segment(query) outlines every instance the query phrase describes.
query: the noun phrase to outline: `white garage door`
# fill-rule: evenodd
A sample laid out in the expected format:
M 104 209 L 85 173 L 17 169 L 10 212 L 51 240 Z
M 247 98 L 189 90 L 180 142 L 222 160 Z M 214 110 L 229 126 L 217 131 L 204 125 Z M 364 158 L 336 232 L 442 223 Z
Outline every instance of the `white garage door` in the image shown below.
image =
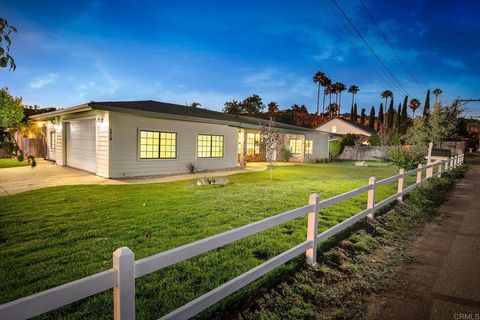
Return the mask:
M 96 147 L 95 124 L 95 119 L 91 120 L 85 120 L 68 122 L 66 125 L 66 162 L 68 166 L 92 172 L 96 172 Z

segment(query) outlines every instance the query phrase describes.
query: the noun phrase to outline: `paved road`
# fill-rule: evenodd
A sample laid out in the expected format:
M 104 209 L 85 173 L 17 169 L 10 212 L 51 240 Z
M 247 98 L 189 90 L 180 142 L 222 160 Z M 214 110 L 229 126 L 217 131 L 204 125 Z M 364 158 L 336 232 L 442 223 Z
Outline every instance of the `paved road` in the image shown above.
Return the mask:
M 465 177 L 456 185 L 455 189 L 441 209 L 444 213 L 439 223 L 429 225 L 415 241 L 412 250 L 413 260 L 401 269 L 398 276 L 400 287 L 394 291 L 379 295 L 377 302 L 372 302 L 367 319 L 439 319 L 465 319 L 480 320 L 480 153 L 466 159 L 470 168 Z

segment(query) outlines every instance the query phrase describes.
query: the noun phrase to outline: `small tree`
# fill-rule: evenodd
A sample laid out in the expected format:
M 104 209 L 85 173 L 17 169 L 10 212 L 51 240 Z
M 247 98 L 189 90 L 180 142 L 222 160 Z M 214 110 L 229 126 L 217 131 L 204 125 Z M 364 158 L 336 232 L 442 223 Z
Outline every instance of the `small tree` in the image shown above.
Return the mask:
M 278 131 L 275 127 L 275 122 L 271 119 L 267 122 L 261 122 L 260 125 L 261 129 L 260 130 L 261 144 L 266 153 L 266 159 L 269 163 L 270 173 L 270 180 L 272 180 L 273 171 L 273 161 L 274 163 L 277 147 L 280 143 L 280 135 Z
M 369 122 L 368 124 L 371 129 L 374 129 L 375 125 L 374 122 L 375 124 L 375 109 L 373 105 L 372 106 L 370 112 L 369 118 Z
M 21 97 L 16 97 L 10 94 L 7 88 L 2 88 L 0 91 L 0 143 L 7 153 L 17 158 L 21 162 L 23 161 L 26 155 L 24 153 L 19 147 L 17 142 L 15 139 L 15 133 L 19 131 L 25 133 L 33 131 L 28 124 L 21 122 L 24 118 L 24 114 Z M 33 168 L 36 164 L 33 156 L 27 155 L 27 158 Z

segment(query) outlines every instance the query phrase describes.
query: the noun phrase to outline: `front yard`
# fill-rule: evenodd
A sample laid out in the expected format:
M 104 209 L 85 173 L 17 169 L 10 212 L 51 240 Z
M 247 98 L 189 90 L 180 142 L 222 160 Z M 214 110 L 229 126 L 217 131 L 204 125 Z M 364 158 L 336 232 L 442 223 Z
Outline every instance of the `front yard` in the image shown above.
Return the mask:
M 88 185 L 48 188 L 0 198 L 0 304 L 56 286 L 112 267 L 112 253 L 117 247 L 128 246 L 138 259 L 265 218 L 308 203 L 309 194 L 316 192 L 324 199 L 366 184 L 370 176 L 382 178 L 396 174 L 397 169 L 382 163 L 369 163 L 370 167 L 355 167 L 351 161 L 338 163 L 285 166 L 274 168 L 272 182 L 269 171 L 228 176 L 231 184 L 225 187 L 211 186 L 197 187 L 194 180 L 155 184 L 133 185 Z M 157 318 L 278 254 L 305 240 L 306 219 L 299 219 L 136 280 L 136 303 L 138 320 Z M 112 318 L 112 292 L 108 291 L 47 314 L 50 318 Z M 366 207 L 366 193 L 320 212 L 319 230 L 325 230 Z M 378 188 L 377 201 L 396 192 L 396 184 Z
M 16 158 L 0 158 L 0 169 L 3 168 L 17 167 L 21 166 L 25 166 L 29 165 L 28 161 L 24 160 L 26 161 L 19 162 Z

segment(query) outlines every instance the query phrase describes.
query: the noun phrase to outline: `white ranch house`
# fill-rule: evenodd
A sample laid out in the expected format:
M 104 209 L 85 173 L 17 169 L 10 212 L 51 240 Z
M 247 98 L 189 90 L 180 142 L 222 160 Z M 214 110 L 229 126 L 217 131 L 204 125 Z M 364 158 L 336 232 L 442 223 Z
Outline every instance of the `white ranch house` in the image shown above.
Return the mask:
M 196 108 L 148 100 L 143 101 L 94 102 L 30 117 L 35 121 L 44 122 L 46 130 L 47 158 L 59 165 L 72 167 L 88 171 L 107 178 L 116 178 L 181 173 L 186 172 L 186 165 L 191 162 L 200 170 L 217 170 L 242 166 L 248 161 L 265 161 L 265 154 L 260 139 L 261 119 L 239 115 L 226 114 L 201 108 Z M 329 133 L 280 123 L 275 123 L 275 128 L 280 132 L 281 143 L 292 151 L 293 155 L 290 161 L 304 162 L 317 158 L 327 158 Z M 280 145 L 275 156 L 280 159 Z

